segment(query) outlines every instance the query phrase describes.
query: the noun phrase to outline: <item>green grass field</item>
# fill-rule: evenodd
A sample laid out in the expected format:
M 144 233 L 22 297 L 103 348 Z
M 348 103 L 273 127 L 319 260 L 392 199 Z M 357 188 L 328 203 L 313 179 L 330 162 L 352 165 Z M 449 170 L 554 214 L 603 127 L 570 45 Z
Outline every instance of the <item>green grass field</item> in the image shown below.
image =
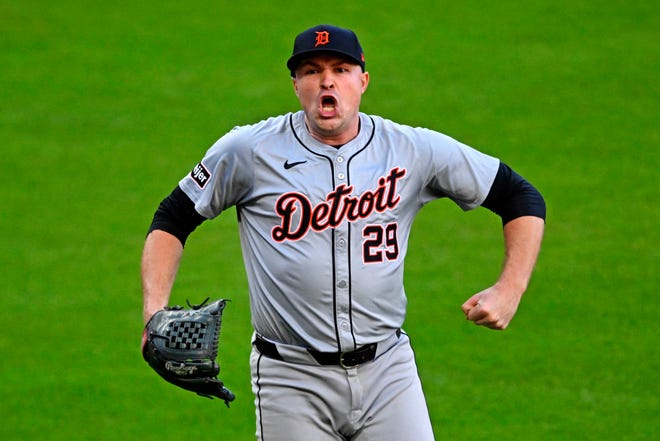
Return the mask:
M 145 232 L 158 203 L 216 139 L 232 127 L 298 108 L 284 64 L 297 31 L 324 21 L 356 29 L 366 50 L 371 82 L 362 110 L 406 123 L 436 129 L 501 158 L 535 183 L 546 198 L 549 214 L 544 245 L 533 282 L 510 329 L 496 333 L 465 322 L 460 303 L 496 278 L 503 253 L 499 220 L 484 209 L 465 214 L 446 200 L 426 206 L 415 225 L 406 268 L 409 309 L 406 329 L 412 336 L 438 440 L 651 440 L 660 437 L 658 326 L 659 198 L 660 8 L 652 1 L 414 1 L 312 2 L 202 1 L 180 2 L 0 0 L 0 168 L 3 184 L 0 213 L 2 321 L 0 336 L 0 440 L 73 440 L 254 439 L 254 413 L 248 366 L 251 328 L 235 218 L 231 212 L 203 226 L 190 238 L 172 299 L 174 304 L 205 296 L 230 297 L 221 342 L 222 377 L 238 398 L 231 408 L 180 390 L 159 379 L 140 358 L 141 308 L 139 260 Z

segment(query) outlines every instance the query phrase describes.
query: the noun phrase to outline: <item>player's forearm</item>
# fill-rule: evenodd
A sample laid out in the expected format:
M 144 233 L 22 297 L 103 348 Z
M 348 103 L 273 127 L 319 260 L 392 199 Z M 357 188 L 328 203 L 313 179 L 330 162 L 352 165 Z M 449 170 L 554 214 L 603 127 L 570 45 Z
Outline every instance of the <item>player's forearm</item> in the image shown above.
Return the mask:
M 143 317 L 145 324 L 153 314 L 168 304 L 169 299 L 183 251 L 183 247 L 179 239 L 169 233 L 159 230 L 154 230 L 147 237 L 143 251 L 141 272 L 143 296 Z
M 508 222 L 504 227 L 505 251 L 505 259 L 502 271 L 497 283 L 501 287 L 507 291 L 522 295 L 527 288 L 540 250 L 544 229 L 544 220 L 538 217 L 530 216 L 523 216 Z

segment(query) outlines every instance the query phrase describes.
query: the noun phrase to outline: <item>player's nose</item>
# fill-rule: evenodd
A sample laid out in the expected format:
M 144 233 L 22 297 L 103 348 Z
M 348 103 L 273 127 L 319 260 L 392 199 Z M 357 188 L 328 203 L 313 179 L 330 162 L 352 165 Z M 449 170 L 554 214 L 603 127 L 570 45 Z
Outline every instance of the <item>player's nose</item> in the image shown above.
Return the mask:
M 325 89 L 328 89 L 333 88 L 335 83 L 334 76 L 331 71 L 330 72 L 326 70 L 322 72 L 321 77 L 321 87 Z

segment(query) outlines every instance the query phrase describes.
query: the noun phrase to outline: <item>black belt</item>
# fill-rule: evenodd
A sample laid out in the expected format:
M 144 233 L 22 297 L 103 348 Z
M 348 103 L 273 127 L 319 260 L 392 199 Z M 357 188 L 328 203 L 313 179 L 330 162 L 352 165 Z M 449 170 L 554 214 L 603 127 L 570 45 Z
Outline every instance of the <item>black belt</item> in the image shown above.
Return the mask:
M 377 343 L 373 343 L 361 347 L 353 351 L 345 352 L 322 352 L 311 349 L 305 349 L 320 365 L 339 365 L 343 367 L 353 367 L 372 360 L 375 358 L 377 351 Z M 254 345 L 260 353 L 270 358 L 285 361 L 277 349 L 277 345 L 262 338 L 257 335 L 255 338 Z M 400 331 L 397 331 L 397 336 L 400 335 Z

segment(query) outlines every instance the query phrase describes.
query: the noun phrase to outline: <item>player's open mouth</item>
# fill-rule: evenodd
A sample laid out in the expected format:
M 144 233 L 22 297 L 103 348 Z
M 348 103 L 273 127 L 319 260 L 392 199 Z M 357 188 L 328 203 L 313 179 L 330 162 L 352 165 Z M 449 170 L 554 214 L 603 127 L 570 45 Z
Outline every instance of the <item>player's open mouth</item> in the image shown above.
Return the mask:
M 330 116 L 334 115 L 336 108 L 336 99 L 331 96 L 325 96 L 321 98 L 320 107 L 321 114 L 324 116 Z

